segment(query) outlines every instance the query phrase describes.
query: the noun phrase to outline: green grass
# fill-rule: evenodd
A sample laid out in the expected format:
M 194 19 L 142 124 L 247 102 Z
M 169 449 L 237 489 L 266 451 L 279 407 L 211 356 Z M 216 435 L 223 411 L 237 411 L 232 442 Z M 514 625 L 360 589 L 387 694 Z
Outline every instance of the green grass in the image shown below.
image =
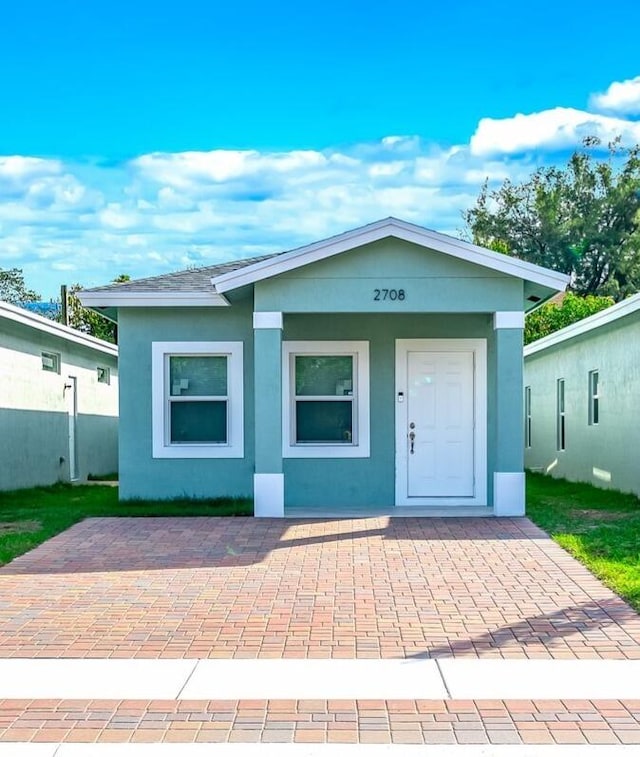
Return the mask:
M 87 517 L 152 516 L 212 516 L 251 515 L 253 510 L 251 500 L 241 499 L 192 500 L 184 499 L 153 501 L 136 500 L 118 503 L 118 487 L 106 486 L 73 486 L 65 484 L 58 484 L 51 487 L 5 492 L 0 492 L 0 565 L 6 563 Z
M 608 586 L 632 605 L 636 610 L 640 611 L 640 501 L 635 495 L 597 488 L 588 484 L 568 482 L 539 474 L 527 473 L 527 515 L 539 526 L 549 533 L 553 539 L 586 566 Z

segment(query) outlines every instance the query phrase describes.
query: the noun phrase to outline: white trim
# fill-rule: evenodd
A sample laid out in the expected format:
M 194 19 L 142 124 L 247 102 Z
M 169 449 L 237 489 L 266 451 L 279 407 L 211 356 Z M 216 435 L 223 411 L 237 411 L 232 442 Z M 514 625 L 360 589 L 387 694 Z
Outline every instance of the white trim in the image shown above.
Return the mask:
M 525 513 L 525 474 L 522 472 L 494 472 L 494 483 L 493 502 L 494 514 L 499 517 L 506 517 L 523 516 Z
M 213 292 L 191 292 L 169 291 L 142 292 L 138 291 L 114 291 L 81 291 L 77 293 L 79 300 L 83 306 L 93 308 L 116 307 L 212 307 L 230 306 L 229 301 L 223 295 Z
M 396 387 L 394 399 L 396 408 L 395 419 L 396 459 L 396 506 L 487 506 L 487 344 L 486 339 L 396 339 Z M 474 493 L 472 497 L 451 498 L 435 497 L 408 497 L 407 452 L 406 432 L 408 421 L 407 355 L 408 351 L 474 351 Z M 403 392 L 404 402 L 398 402 L 399 392 Z
M 526 357 L 549 348 L 567 340 L 594 330 L 640 310 L 640 293 L 595 314 L 581 320 L 528 345 L 524 349 L 524 356 Z
M 370 458 L 370 399 L 369 342 L 365 341 L 282 341 L 282 441 L 284 458 Z M 342 444 L 297 445 L 292 442 L 292 397 L 291 356 L 303 354 L 316 355 L 355 355 L 355 391 L 354 400 L 356 405 L 354 421 L 357 431 L 356 443 L 352 445 Z
M 37 331 L 58 337 L 68 342 L 78 344 L 114 357 L 118 356 L 118 350 L 117 346 L 46 318 L 0 300 L 0 317 L 5 319 L 33 329 Z
M 424 247 L 559 291 L 563 291 L 569 283 L 569 276 L 502 254 L 457 239 L 395 218 L 387 218 L 368 225 L 267 259 L 211 278 L 217 292 L 221 293 L 290 271 L 300 267 L 384 238 L 393 237 Z
M 254 517 L 263 517 L 280 518 L 284 517 L 284 474 L 280 473 L 256 473 L 254 476 Z
M 283 316 L 282 312 L 274 311 L 267 311 L 263 312 L 253 312 L 253 329 L 278 329 L 282 330 L 283 326 Z
M 243 361 L 243 342 L 152 342 L 152 446 L 154 458 L 244 458 L 244 416 Z M 167 404 L 165 394 L 165 361 L 166 355 L 228 355 L 228 443 L 224 445 L 212 444 L 189 444 L 171 445 L 166 438 L 166 422 Z
M 494 330 L 501 329 L 524 329 L 525 321 L 525 315 L 523 311 L 495 311 L 493 319 L 493 326 Z

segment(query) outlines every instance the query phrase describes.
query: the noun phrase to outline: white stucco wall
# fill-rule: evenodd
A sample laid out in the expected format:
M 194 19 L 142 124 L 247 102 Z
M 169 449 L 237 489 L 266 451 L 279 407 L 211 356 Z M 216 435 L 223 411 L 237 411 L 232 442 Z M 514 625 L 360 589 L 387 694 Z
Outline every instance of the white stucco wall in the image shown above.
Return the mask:
M 531 412 L 532 422 L 531 447 L 525 450 L 525 466 L 558 477 L 588 482 L 597 486 L 634 492 L 640 495 L 640 425 L 638 418 L 640 395 L 640 310 L 525 357 L 524 385 L 531 387 Z M 566 449 L 561 451 L 557 449 L 557 379 L 565 380 L 565 427 Z M 599 423 L 593 426 L 589 419 L 589 374 L 592 370 L 599 372 Z
M 77 479 L 85 480 L 89 474 L 107 474 L 117 470 L 118 371 L 116 356 L 66 338 L 63 332 L 58 335 L 46 333 L 34 327 L 8 319 L 0 314 L 0 491 L 70 480 L 69 413 L 70 388 L 64 389 L 71 375 L 77 379 L 77 414 L 76 429 Z M 42 370 L 42 351 L 58 353 L 61 357 L 60 374 Z M 110 384 L 98 383 L 97 366 L 107 367 L 110 371 Z

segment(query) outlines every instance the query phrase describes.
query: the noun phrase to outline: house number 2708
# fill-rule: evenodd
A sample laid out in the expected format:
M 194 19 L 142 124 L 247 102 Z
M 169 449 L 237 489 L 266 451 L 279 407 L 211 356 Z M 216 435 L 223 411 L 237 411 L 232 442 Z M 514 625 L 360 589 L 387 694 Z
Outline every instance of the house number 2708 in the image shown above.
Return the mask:
M 402 301 L 406 299 L 406 294 L 404 289 L 374 289 L 374 301 L 379 301 L 388 300 L 395 301 L 397 300 Z

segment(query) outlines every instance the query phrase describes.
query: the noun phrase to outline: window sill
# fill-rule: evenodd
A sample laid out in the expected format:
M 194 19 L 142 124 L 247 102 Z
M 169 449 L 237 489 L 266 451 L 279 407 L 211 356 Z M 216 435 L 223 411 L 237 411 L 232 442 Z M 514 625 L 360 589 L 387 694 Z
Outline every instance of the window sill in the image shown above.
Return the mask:
M 311 445 L 306 446 L 298 445 L 285 445 L 283 448 L 283 458 L 326 458 L 330 459 L 351 458 L 370 458 L 370 452 L 369 445 Z
M 244 458 L 244 449 L 237 446 L 221 445 L 192 445 L 166 446 L 154 445 L 153 452 L 153 458 L 176 459 L 215 459 Z

